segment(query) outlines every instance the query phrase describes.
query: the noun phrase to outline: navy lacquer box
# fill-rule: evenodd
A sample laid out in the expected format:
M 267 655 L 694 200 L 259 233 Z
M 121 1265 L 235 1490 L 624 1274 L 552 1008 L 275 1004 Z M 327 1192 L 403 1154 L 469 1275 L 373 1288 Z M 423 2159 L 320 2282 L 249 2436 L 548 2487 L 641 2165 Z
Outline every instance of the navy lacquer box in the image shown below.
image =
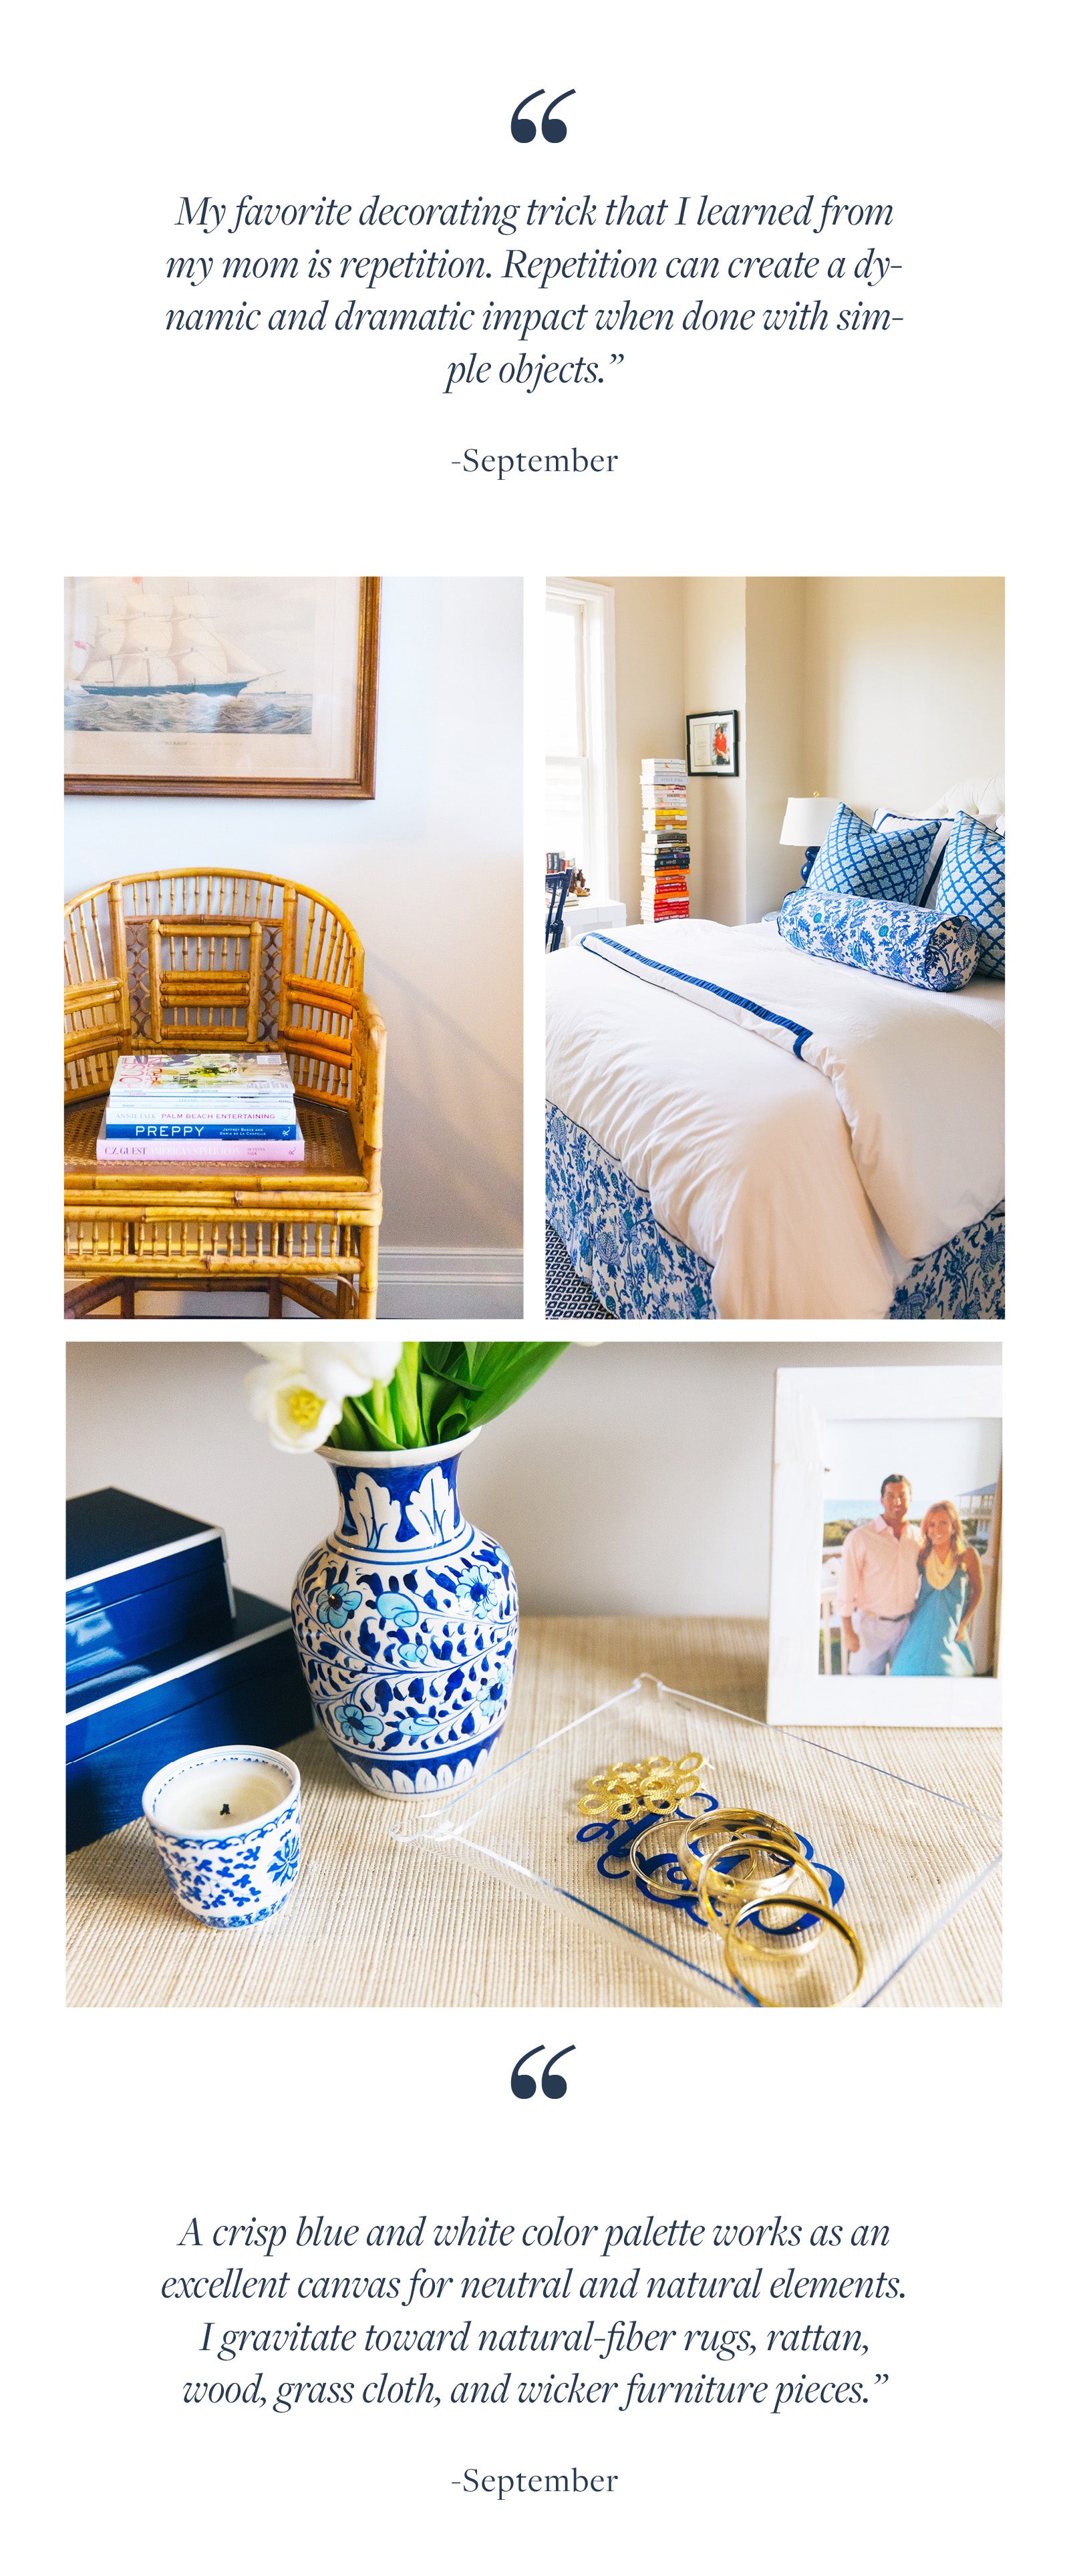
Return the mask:
M 68 1851 L 97 1839 L 140 1814 L 143 1788 L 155 1771 L 189 1751 L 240 1740 L 275 1747 L 312 1728 L 313 1713 L 301 1673 L 288 1612 L 230 1586 L 223 1531 L 111 1487 L 68 1503 L 66 1784 Z

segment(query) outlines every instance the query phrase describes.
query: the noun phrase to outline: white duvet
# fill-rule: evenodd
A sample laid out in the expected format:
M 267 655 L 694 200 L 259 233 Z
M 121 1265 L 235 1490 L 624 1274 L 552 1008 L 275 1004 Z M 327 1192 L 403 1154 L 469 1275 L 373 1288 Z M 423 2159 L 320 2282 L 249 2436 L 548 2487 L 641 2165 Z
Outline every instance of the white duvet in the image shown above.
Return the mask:
M 650 1198 L 657 1221 L 714 1266 L 716 1312 L 727 1318 L 880 1317 L 912 1264 L 991 1209 L 1003 1195 L 1003 986 L 978 981 L 957 994 L 936 994 L 801 954 L 780 938 L 774 923 L 735 928 L 694 920 L 611 934 L 633 957 L 615 965 L 578 943 L 547 961 L 547 1095 L 604 1147 Z M 643 979 L 643 958 L 722 989 L 693 998 Z M 778 1015 L 762 1028 L 751 1007 Z

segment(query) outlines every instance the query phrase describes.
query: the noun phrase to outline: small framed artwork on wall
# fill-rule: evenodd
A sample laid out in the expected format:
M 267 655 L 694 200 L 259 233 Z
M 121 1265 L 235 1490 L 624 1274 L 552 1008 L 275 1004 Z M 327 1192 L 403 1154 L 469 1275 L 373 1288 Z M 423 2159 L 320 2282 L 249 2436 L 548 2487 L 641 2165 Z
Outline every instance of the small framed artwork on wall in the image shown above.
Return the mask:
M 687 739 L 687 769 L 690 776 L 738 776 L 738 715 L 736 710 L 690 714 L 686 717 Z
M 378 578 L 136 576 L 69 580 L 66 587 L 65 791 L 86 794 L 370 798 L 374 795 L 379 606 Z

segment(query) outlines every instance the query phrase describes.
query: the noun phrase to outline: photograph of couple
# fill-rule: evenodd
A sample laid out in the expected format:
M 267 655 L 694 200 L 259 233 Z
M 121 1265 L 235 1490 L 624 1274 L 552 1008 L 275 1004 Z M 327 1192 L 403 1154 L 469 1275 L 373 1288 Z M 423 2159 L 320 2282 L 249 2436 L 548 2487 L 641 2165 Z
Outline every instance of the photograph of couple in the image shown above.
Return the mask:
M 1000 1425 L 966 1422 L 922 1425 L 838 1425 L 839 1443 L 854 1453 L 825 1465 L 825 1484 L 837 1479 L 825 1504 L 818 1670 L 824 1676 L 967 1679 L 992 1673 L 995 1662 L 997 1560 L 1001 1506 Z M 856 1499 L 863 1469 L 874 1461 L 884 1472 L 871 1475 L 870 1500 Z M 855 1499 L 840 1499 L 846 1482 L 846 1468 Z

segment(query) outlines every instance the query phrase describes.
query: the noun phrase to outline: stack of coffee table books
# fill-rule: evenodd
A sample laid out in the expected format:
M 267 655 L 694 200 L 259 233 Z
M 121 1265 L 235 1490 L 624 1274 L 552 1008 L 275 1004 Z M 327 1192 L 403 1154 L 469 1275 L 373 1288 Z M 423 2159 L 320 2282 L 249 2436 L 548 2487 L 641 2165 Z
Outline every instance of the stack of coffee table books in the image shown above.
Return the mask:
M 244 1162 L 291 1163 L 304 1161 L 304 1140 L 297 1120 L 291 1073 L 286 1058 L 278 1055 L 201 1052 L 124 1055 L 118 1060 L 97 1145 L 97 1160 L 106 1163 L 169 1162 L 225 1163 Z

